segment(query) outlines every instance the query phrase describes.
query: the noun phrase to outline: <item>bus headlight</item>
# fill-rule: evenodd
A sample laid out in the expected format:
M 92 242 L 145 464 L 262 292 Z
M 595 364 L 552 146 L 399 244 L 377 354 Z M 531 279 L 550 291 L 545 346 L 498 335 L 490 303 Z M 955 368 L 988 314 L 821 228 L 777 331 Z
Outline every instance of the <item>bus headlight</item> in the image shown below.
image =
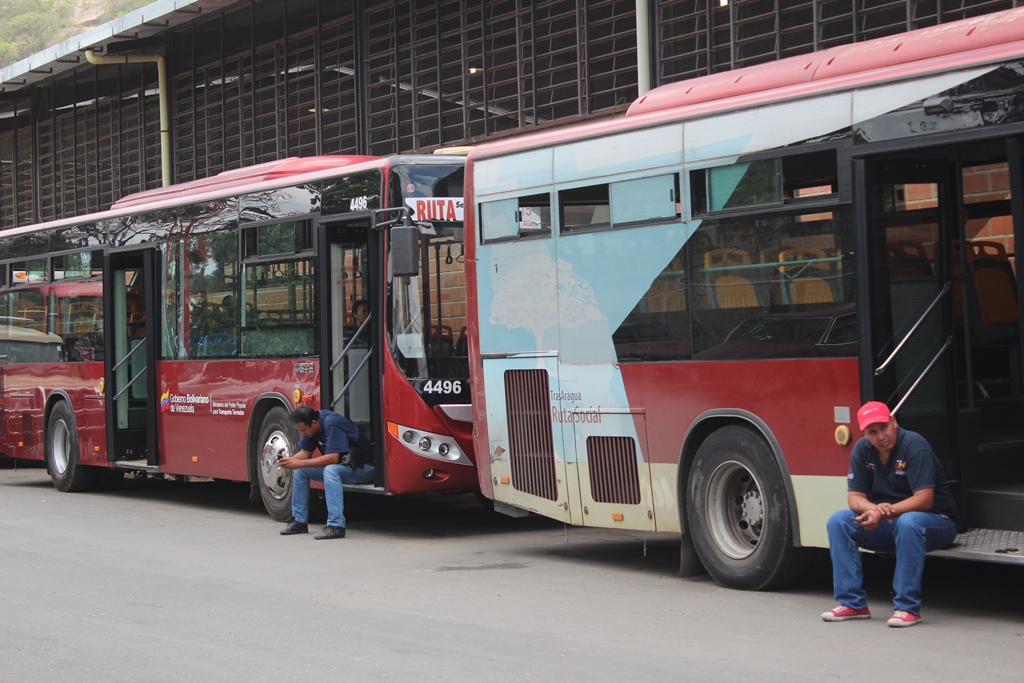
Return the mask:
M 416 429 L 397 424 L 389 421 L 387 425 L 389 433 L 401 444 L 410 451 L 419 456 L 455 464 L 472 465 L 471 461 L 449 434 L 439 434 Z

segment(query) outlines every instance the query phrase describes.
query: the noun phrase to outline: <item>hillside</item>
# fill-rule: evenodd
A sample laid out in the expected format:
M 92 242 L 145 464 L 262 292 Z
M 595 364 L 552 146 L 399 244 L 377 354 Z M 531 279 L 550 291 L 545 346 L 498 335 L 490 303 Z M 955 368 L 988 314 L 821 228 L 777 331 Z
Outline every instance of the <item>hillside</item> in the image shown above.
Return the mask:
M 7 66 L 66 39 L 147 4 L 151 0 L 0 0 L 0 68 Z

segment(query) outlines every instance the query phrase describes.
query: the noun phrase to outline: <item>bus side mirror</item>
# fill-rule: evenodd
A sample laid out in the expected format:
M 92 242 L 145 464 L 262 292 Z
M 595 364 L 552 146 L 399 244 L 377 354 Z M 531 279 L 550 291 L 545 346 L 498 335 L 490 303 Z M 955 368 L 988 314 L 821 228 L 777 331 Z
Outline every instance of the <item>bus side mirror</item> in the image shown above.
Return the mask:
M 391 228 L 390 249 L 391 272 L 394 277 L 411 277 L 419 274 L 419 229 L 414 225 L 396 225 Z

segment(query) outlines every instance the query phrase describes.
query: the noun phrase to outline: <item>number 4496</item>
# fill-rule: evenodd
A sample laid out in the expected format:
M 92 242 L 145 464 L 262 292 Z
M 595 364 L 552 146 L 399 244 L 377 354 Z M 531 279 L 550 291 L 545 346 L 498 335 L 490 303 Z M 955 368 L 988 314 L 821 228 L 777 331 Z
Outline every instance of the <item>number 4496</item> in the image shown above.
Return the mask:
M 458 380 L 436 380 L 426 382 L 422 390 L 425 393 L 456 394 L 462 393 L 462 381 Z

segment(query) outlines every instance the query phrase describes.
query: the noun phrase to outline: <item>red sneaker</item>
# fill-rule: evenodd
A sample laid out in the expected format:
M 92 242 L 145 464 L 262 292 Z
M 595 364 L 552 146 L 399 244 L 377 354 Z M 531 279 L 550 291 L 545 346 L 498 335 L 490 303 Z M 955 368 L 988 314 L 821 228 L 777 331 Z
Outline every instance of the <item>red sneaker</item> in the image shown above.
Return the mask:
M 902 610 L 896 610 L 887 622 L 888 626 L 897 628 L 908 627 L 918 624 L 921 620 L 921 616 L 910 612 Z
M 868 608 L 855 609 L 842 605 L 840 605 L 824 613 L 821 616 L 823 621 L 830 622 L 835 622 L 856 619 L 867 619 L 871 616 Z

